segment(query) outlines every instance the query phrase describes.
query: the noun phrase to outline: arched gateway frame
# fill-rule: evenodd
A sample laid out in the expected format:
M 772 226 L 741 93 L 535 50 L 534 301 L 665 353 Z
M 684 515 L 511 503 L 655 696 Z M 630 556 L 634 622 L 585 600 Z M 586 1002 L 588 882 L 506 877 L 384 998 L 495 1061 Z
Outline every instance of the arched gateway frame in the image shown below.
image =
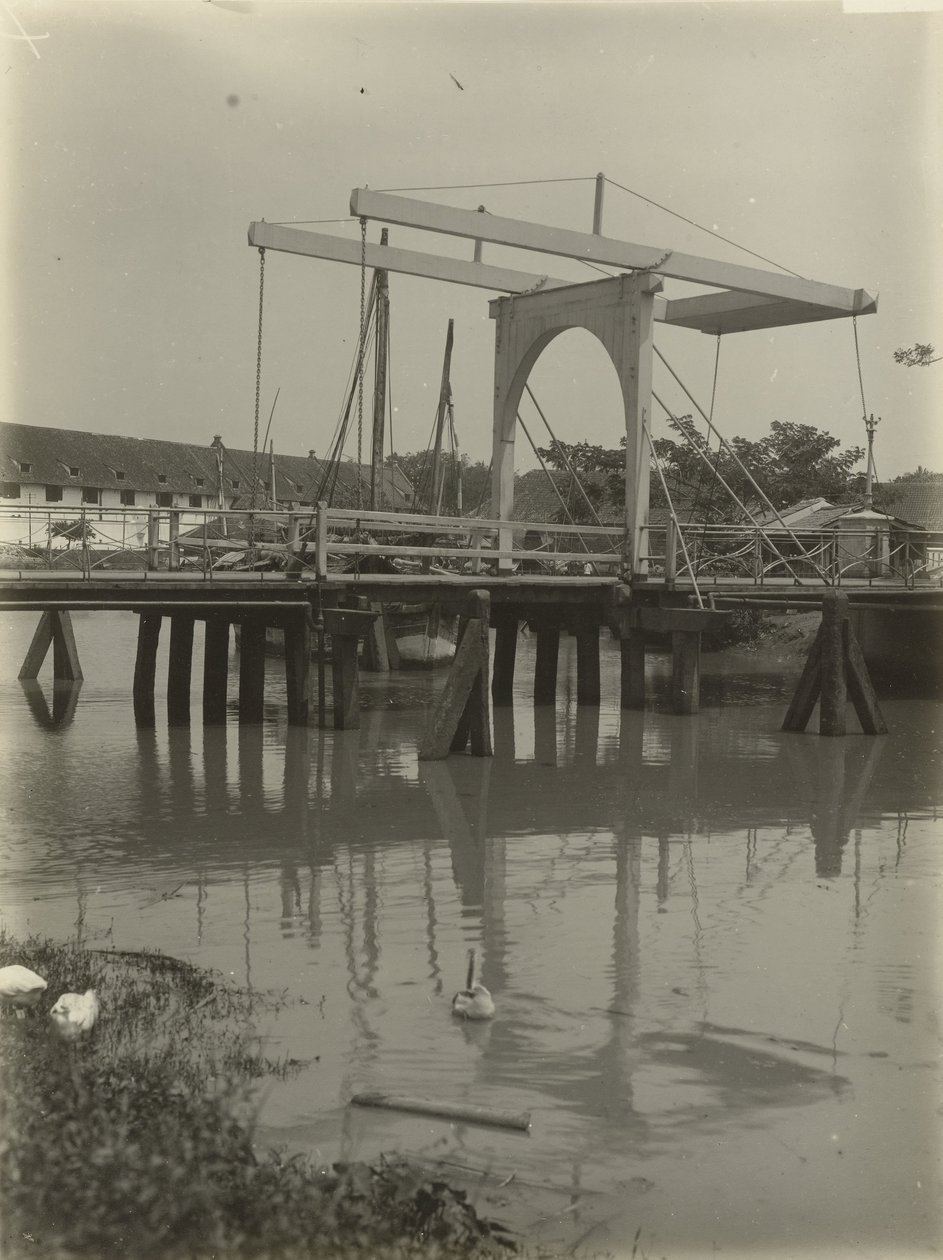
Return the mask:
M 598 176 L 592 234 L 550 227 L 359 188 L 351 192 L 350 211 L 355 217 L 474 240 L 472 261 L 387 246 L 356 242 L 292 227 L 256 222 L 249 225 L 249 245 L 478 287 L 512 295 L 491 301 L 490 312 L 496 323 L 495 388 L 493 423 L 493 508 L 501 523 L 501 550 L 510 550 L 513 501 L 514 449 L 517 409 L 529 372 L 546 345 L 563 330 L 584 327 L 603 343 L 619 376 L 624 401 L 626 429 L 626 530 L 633 574 L 644 571 L 638 543 L 648 508 L 649 449 L 644 433 L 650 417 L 654 320 L 715 335 L 863 315 L 877 311 L 877 298 L 863 289 L 852 290 L 797 277 L 609 238 L 601 234 L 603 174 Z M 586 285 L 482 262 L 481 244 L 485 242 L 617 268 L 626 274 Z M 711 292 L 669 300 L 660 295 L 663 276 L 710 288 Z
M 626 540 L 633 571 L 639 571 L 641 529 L 647 519 L 649 491 L 649 448 L 643 433 L 650 417 L 655 296 L 663 288 L 661 279 L 644 272 L 595 282 L 496 299 L 489 304 L 491 317 L 496 321 L 493 431 L 492 506 L 498 520 L 511 522 L 514 493 L 515 442 L 519 404 L 531 370 L 545 347 L 559 334 L 571 328 L 584 328 L 598 338 L 608 353 L 619 378 L 625 413 L 626 438 L 625 473 L 626 482 L 625 511 Z M 501 532 L 500 550 L 511 550 L 511 524 Z M 510 562 L 504 560 L 498 568 L 509 568 Z

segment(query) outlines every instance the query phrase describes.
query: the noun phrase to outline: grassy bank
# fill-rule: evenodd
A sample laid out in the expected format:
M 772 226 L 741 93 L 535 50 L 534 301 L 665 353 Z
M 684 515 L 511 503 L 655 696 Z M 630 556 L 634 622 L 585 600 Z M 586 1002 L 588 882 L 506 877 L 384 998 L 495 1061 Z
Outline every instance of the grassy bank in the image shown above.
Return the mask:
M 21 963 L 48 979 L 47 1000 L 22 1020 L 7 1010 L 0 1020 L 0 1250 L 5 1257 L 132 1257 L 136 1260 L 204 1260 L 398 1257 L 493 1256 L 508 1251 L 499 1228 L 478 1217 L 465 1195 L 397 1160 L 319 1168 L 307 1160 L 255 1149 L 253 1138 L 253 1088 L 264 1078 L 296 1070 L 292 1060 L 273 1061 L 260 1053 L 254 1034 L 254 1017 L 282 1001 L 279 995 L 248 994 L 216 976 L 162 955 L 80 950 L 35 939 L 18 942 L 0 933 L 0 964 Z M 95 1030 L 75 1042 L 60 1039 L 47 1012 L 61 992 L 91 988 L 98 992 L 102 1012 Z

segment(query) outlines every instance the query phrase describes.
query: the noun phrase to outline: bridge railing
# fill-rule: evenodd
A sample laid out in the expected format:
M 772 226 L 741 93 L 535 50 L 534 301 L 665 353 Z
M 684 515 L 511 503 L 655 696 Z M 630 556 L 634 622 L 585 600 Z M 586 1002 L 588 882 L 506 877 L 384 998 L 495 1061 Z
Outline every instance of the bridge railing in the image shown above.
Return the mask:
M 909 585 L 919 580 L 938 581 L 943 573 L 943 533 L 923 530 L 837 529 L 788 535 L 780 530 L 734 525 L 669 524 L 664 526 L 647 526 L 643 532 L 643 559 L 651 576 L 663 576 L 668 583 L 709 583 L 738 578 L 760 586 L 772 578 L 840 585 L 845 580 L 889 580 Z
M 180 508 L 123 508 L 2 505 L 0 509 L 0 568 L 70 569 L 90 578 L 97 570 L 186 570 L 210 577 L 221 570 L 272 568 L 322 577 L 333 571 L 386 568 L 404 573 L 445 571 L 483 573 L 496 570 L 565 576 L 621 573 L 625 567 L 624 528 L 562 525 L 544 522 L 515 522 L 510 526 L 497 520 L 319 507 L 302 511 L 190 509 Z

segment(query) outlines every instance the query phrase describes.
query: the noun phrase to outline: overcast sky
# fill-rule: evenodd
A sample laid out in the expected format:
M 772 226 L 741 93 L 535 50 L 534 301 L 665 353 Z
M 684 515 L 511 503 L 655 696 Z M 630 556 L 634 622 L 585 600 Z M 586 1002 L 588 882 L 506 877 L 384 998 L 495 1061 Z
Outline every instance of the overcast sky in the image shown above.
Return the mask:
M 348 209 L 351 188 L 424 188 L 411 196 L 589 232 L 596 172 L 806 277 L 881 294 L 878 313 L 858 320 L 866 407 L 882 418 L 875 454 L 882 479 L 924 465 L 943 471 L 939 416 L 943 365 L 908 370 L 893 363 L 893 348 L 919 341 L 943 345 L 940 285 L 943 15 L 917 12 L 848 14 L 828 3 L 598 4 L 328 4 L 235 0 L 51 3 L 0 3 L 4 143 L 11 196 L 4 209 L 7 373 L 3 419 L 103 432 L 252 447 L 255 394 L 258 253 L 246 244 L 249 221 L 347 220 L 316 229 L 360 239 Z M 358 334 L 360 289 L 358 268 L 267 252 L 261 423 L 281 389 L 271 433 L 280 451 L 326 453 L 341 408 Z M 456 320 L 452 378 L 458 436 L 472 458 L 490 459 L 494 335 L 486 291 L 391 275 L 393 443 L 399 452 L 425 447 L 433 423 L 447 321 Z M 864 441 L 852 322 L 840 321 L 726 336 L 721 347 L 714 418 L 725 435 L 762 436 L 775 418 L 818 425 L 850 445 Z M 615 374 L 590 334 L 572 332 L 550 344 L 530 381 L 558 437 L 616 444 L 623 425 Z M 607 236 L 758 266 L 760 262 L 643 200 L 609 186 L 603 228 Z M 705 407 L 710 401 L 716 340 L 693 331 L 659 328 L 655 341 Z M 485 246 L 485 260 L 592 280 L 587 268 Z M 470 244 L 391 227 L 391 243 L 470 256 Z M 691 408 L 660 371 L 655 386 L 675 411 Z M 518 467 L 535 463 L 520 440 Z

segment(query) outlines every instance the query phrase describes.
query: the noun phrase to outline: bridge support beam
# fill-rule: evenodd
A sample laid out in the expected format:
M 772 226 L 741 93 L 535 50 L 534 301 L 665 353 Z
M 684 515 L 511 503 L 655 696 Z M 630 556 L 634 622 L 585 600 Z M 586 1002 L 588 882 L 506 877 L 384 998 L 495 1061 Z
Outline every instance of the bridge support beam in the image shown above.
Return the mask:
M 227 616 L 216 615 L 206 618 L 205 627 L 203 681 L 203 725 L 225 724 L 227 717 L 228 661 L 229 654 L 230 624 Z
M 598 706 L 600 702 L 599 624 L 579 624 L 576 629 L 577 667 L 577 704 Z
M 163 616 L 159 613 L 142 613 L 139 618 L 137 646 L 133 686 L 133 706 L 135 722 L 138 727 L 153 727 L 155 723 L 155 711 L 154 690 L 156 675 L 157 652 Z
M 518 621 L 516 613 L 509 615 L 505 613 L 494 616 L 495 634 L 493 675 L 491 685 L 492 704 L 496 707 L 509 706 L 513 704 L 513 686 L 516 656 L 518 629 Z
M 260 615 L 242 618 L 240 632 L 239 723 L 261 723 L 264 712 L 264 689 L 266 622 Z
M 620 639 L 621 673 L 620 704 L 622 709 L 645 708 L 645 645 L 643 632 L 638 629 L 628 629 Z
M 288 724 L 296 726 L 307 726 L 309 720 L 311 684 L 311 651 L 312 643 L 311 624 L 306 610 L 284 626 L 284 639 Z
M 699 709 L 701 632 L 697 631 L 681 630 L 674 630 L 671 635 L 672 645 L 672 686 L 671 691 L 673 712 L 680 714 L 695 714 Z
M 533 698 L 534 705 L 555 704 L 556 698 L 560 635 L 560 626 L 556 624 L 542 624 L 538 625 L 536 637 L 536 653 Z
M 183 613 L 173 613 L 170 618 L 171 632 L 169 651 L 167 703 L 168 723 L 172 725 L 190 725 L 190 694 L 194 629 L 194 615 Z
M 83 680 L 70 614 L 67 610 L 50 610 L 42 613 L 18 676 L 20 680 L 36 679 L 48 653 L 49 647 L 53 646 L 53 681 L 64 682 L 74 682 Z
M 820 701 L 819 734 L 829 736 L 846 735 L 846 711 L 848 697 L 852 700 L 864 734 L 885 734 L 887 728 L 872 686 L 864 658 L 851 626 L 848 595 L 837 591 L 828 591 L 822 600 L 822 621 L 783 723 L 782 730 L 796 732 L 804 731 L 817 701 Z

